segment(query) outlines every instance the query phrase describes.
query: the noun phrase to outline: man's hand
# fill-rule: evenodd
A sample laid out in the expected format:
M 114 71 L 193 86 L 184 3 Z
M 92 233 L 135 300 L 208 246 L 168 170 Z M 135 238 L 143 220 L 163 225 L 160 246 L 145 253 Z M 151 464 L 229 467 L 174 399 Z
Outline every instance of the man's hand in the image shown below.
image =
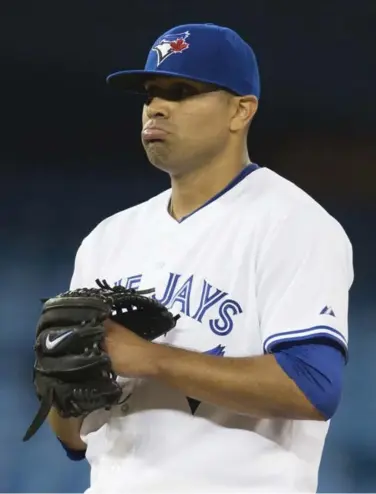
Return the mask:
M 105 343 L 105 351 L 109 354 L 114 372 L 118 375 L 124 377 L 146 377 L 151 376 L 155 373 L 156 363 L 156 359 L 158 352 L 158 345 L 152 343 L 138 336 L 123 326 L 107 318 L 104 324 L 106 330 Z

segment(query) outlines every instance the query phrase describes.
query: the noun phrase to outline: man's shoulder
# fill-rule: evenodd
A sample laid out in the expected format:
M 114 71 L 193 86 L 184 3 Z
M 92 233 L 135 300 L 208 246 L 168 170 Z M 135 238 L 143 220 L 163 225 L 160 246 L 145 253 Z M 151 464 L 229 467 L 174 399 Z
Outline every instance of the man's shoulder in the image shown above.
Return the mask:
M 137 221 L 150 221 L 150 216 L 154 213 L 161 210 L 167 202 L 171 190 L 168 189 L 140 203 L 115 213 L 105 218 L 98 223 L 83 240 L 83 243 L 87 244 L 92 242 L 96 243 L 100 239 L 105 237 L 110 238 L 116 235 L 116 232 L 125 230 L 132 227 Z
M 309 213 L 320 218 L 327 218 L 330 220 L 334 220 L 333 216 L 315 199 L 306 191 L 291 180 L 266 167 L 260 175 L 260 184 L 262 189 L 260 195 L 260 199 L 264 202 L 268 209 L 275 211 L 276 215 L 281 216 L 285 216 L 288 214 L 294 214 L 299 215 L 300 211 Z
M 305 231 L 309 225 L 312 234 L 319 230 L 323 232 L 330 230 L 340 236 L 347 236 L 343 226 L 329 211 L 306 191 L 302 189 L 299 185 L 268 168 L 264 168 L 259 175 L 258 183 L 256 185 L 258 189 L 258 201 L 260 212 L 260 222 L 264 222 L 269 223 L 271 227 L 281 224 L 287 224 L 294 225 L 298 230 L 300 225 L 305 226 Z

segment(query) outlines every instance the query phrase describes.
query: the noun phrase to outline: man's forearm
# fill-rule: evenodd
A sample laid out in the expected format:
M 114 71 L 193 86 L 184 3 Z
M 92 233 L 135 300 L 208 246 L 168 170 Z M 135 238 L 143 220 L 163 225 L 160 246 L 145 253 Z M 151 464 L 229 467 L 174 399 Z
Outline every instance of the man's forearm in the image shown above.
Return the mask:
M 162 345 L 159 346 L 156 367 L 153 377 L 166 383 L 178 389 L 186 395 L 195 399 L 225 407 L 239 413 L 248 414 L 256 418 L 274 418 L 324 420 L 322 416 L 308 400 L 293 381 L 285 373 L 276 361 L 273 355 L 269 355 L 246 358 L 225 358 L 196 353 Z
M 80 430 L 83 422 L 83 418 L 62 418 L 53 407 L 49 413 L 48 420 L 50 426 L 53 431 L 62 442 L 67 446 L 72 449 L 79 450 L 86 450 L 86 444 L 81 440 L 80 435 Z

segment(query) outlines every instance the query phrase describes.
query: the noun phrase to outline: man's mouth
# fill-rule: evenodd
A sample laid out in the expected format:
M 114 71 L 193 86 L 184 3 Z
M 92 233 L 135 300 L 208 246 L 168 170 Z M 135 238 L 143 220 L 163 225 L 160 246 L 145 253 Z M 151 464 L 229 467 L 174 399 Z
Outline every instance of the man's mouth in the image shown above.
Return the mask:
M 144 141 L 149 142 L 163 142 L 167 136 L 167 132 L 161 129 L 153 128 L 147 128 L 142 131 L 142 136 Z

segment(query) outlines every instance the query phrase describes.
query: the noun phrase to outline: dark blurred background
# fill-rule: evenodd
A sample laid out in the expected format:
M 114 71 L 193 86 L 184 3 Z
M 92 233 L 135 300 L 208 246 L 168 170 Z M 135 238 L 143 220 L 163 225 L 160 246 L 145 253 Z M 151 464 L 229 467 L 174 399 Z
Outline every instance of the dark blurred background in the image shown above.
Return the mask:
M 107 74 L 120 68 L 141 68 L 154 38 L 177 23 L 212 22 L 232 27 L 253 45 L 259 60 L 262 82 L 260 107 L 249 141 L 252 160 L 276 171 L 306 190 L 343 224 L 354 246 L 355 281 L 351 293 L 350 316 L 350 357 L 341 407 L 333 419 L 320 471 L 320 492 L 376 492 L 376 437 L 375 338 L 376 165 L 376 0 L 285 1 L 267 0 L 220 2 L 212 0 L 184 2 L 141 0 L 137 2 L 84 0 L 63 2 L 2 0 L 0 10 L 1 186 L 1 275 L 0 296 L 2 329 L 0 335 L 0 492 L 81 492 L 87 487 L 89 472 L 86 462 L 70 463 L 46 425 L 28 444 L 20 441 L 37 407 L 31 383 L 32 349 L 36 321 L 40 311 L 39 298 L 68 289 L 76 249 L 83 238 L 103 218 L 146 199 L 170 186 L 166 176 L 148 165 L 139 142 L 142 100 L 111 91 L 104 82 Z

